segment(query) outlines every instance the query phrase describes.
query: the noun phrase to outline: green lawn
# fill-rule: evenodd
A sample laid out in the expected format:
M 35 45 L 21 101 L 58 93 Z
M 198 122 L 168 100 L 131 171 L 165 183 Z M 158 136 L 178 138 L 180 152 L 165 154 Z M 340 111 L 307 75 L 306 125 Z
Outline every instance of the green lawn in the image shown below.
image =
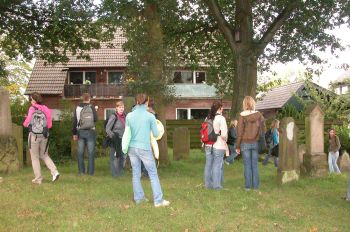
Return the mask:
M 107 158 L 96 159 L 96 173 L 94 177 L 78 176 L 76 163 L 58 167 L 62 177 L 55 183 L 50 182 L 51 177 L 45 166 L 43 174 L 46 180 L 41 186 L 33 185 L 31 181 L 33 175 L 31 168 L 27 168 L 15 175 L 5 176 L 0 186 L 0 231 L 160 231 L 318 231 L 350 231 L 350 204 L 340 198 L 345 195 L 347 187 L 347 179 L 345 175 L 328 177 L 323 179 L 303 179 L 299 182 L 283 186 L 276 184 L 276 171 L 272 163 L 266 167 L 260 166 L 261 180 L 261 194 L 257 192 L 246 192 L 243 187 L 243 166 L 241 160 L 230 166 L 225 166 L 225 178 L 224 189 L 220 191 L 206 190 L 203 186 L 204 155 L 199 150 L 193 150 L 190 159 L 186 161 L 172 161 L 171 166 L 159 169 L 159 174 L 165 198 L 171 201 L 171 207 L 165 208 L 154 208 L 152 202 L 135 205 L 132 200 L 132 193 L 131 172 L 127 171 L 125 175 L 118 179 L 113 179 L 110 174 Z M 148 180 L 144 179 L 143 184 L 147 198 L 152 199 L 150 184 Z

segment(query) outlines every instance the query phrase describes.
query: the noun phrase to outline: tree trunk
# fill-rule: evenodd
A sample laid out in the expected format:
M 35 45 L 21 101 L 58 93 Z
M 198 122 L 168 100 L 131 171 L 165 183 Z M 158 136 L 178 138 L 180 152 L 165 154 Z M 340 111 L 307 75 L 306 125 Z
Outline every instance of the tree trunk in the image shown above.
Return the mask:
M 149 43 L 150 48 L 148 64 L 150 74 L 150 78 L 153 78 L 159 81 L 164 83 L 163 76 L 163 70 L 164 44 L 163 40 L 164 36 L 160 23 L 160 19 L 158 10 L 158 6 L 152 1 L 148 0 L 144 2 L 146 3 L 145 11 L 146 25 Z M 158 141 L 159 149 L 159 162 L 163 165 L 168 165 L 169 163 L 168 152 L 167 139 L 166 122 L 165 117 L 166 107 L 163 94 L 155 93 L 149 93 L 149 95 L 155 99 L 155 109 L 159 118 L 159 120 L 163 123 L 165 131 L 162 139 Z
M 233 90 L 231 110 L 231 118 L 238 118 L 239 113 L 242 109 L 242 103 L 245 96 L 251 96 L 254 98 L 256 97 L 257 77 L 257 59 L 253 55 L 249 55 L 249 53 L 243 53 L 241 54 L 235 54 L 235 72 L 234 76 L 236 77 L 233 84 Z

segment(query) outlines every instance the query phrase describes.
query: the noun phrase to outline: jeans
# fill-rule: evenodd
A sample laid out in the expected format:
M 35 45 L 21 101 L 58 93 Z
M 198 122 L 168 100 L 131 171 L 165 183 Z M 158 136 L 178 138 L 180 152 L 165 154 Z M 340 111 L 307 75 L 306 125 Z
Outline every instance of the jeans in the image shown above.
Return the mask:
M 271 154 L 273 147 L 271 144 L 268 152 L 268 153 L 262 163 L 264 164 L 262 165 L 267 165 L 269 160 L 272 156 Z M 274 163 L 275 167 L 278 167 L 278 157 L 275 157 L 274 155 Z
M 147 170 L 144 165 L 142 161 L 141 162 L 141 172 L 143 176 L 148 177 L 149 176 Z
M 210 189 L 222 189 L 223 171 L 222 172 L 223 165 L 223 158 L 226 151 L 223 149 L 217 149 L 211 147 L 211 146 L 207 146 L 205 147 L 206 159 L 204 178 L 205 186 Z
M 115 156 L 115 152 L 116 152 L 114 147 L 111 147 L 110 150 L 110 164 L 112 175 L 113 177 L 117 177 L 122 175 L 125 163 L 125 158 L 123 154 L 119 155 L 119 157 L 117 157 Z
M 141 160 L 145 167 L 148 172 L 151 184 L 153 195 L 154 203 L 159 204 L 163 202 L 163 195 L 158 176 L 157 171 L 155 160 L 151 150 L 145 150 L 137 148 L 129 147 L 129 155 L 132 168 L 132 172 L 133 176 L 132 179 L 134 196 L 134 200 L 137 204 L 141 202 L 145 199 L 145 195 L 142 187 L 141 180 Z
M 329 152 L 328 158 L 329 170 L 330 173 L 337 172 L 335 173 L 340 173 L 340 170 L 337 164 L 337 162 L 339 155 L 339 151 L 335 152 Z
M 250 189 L 258 189 L 260 184 L 259 176 L 258 163 L 258 143 L 256 142 L 251 144 L 247 143 L 242 143 L 240 148 L 243 157 L 244 165 L 244 166 L 245 188 Z
M 78 166 L 80 175 L 85 173 L 84 156 L 85 147 L 87 147 L 88 155 L 88 168 L 87 174 L 92 175 L 94 175 L 94 158 L 95 152 L 96 138 L 96 134 L 95 130 L 78 130 Z
M 234 144 L 235 145 L 228 144 L 230 155 L 226 158 L 226 162 L 230 163 L 228 164 L 233 164 L 234 160 L 234 158 L 236 158 L 238 154 L 236 152 L 236 145 Z

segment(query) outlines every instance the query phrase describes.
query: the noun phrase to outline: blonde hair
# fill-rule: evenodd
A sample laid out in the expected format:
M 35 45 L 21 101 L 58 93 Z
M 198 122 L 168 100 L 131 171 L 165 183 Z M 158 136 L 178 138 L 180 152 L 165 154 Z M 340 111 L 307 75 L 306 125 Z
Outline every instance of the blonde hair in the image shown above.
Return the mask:
M 246 110 L 255 110 L 255 107 L 256 103 L 254 99 L 250 96 L 245 96 L 245 97 L 243 101 L 243 108 L 244 112 Z
M 236 127 L 238 123 L 238 121 L 236 120 L 231 120 L 230 123 L 229 127 L 232 128 L 232 127 Z
M 116 107 L 123 106 L 124 106 L 124 105 L 123 101 L 117 101 L 116 103 Z
M 271 128 L 277 128 L 277 126 L 279 126 L 280 121 L 278 119 L 274 119 L 271 123 Z

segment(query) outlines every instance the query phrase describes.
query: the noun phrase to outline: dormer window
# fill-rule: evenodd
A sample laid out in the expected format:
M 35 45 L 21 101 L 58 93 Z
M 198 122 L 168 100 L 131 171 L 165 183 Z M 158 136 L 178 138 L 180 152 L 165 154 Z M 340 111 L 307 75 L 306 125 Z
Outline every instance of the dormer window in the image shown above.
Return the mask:
M 174 73 L 173 82 L 176 83 L 181 83 L 190 84 L 194 83 L 195 84 L 204 83 L 206 80 L 206 73 L 203 71 L 175 71 Z
M 88 82 L 92 84 L 96 83 L 96 72 L 94 71 L 70 71 L 69 74 L 69 79 L 68 83 L 71 84 L 83 84 Z

